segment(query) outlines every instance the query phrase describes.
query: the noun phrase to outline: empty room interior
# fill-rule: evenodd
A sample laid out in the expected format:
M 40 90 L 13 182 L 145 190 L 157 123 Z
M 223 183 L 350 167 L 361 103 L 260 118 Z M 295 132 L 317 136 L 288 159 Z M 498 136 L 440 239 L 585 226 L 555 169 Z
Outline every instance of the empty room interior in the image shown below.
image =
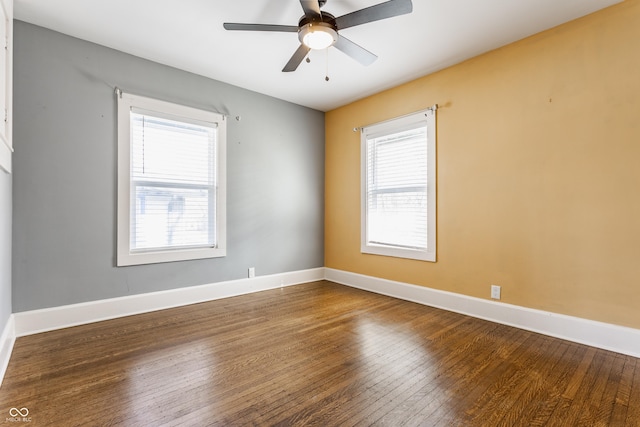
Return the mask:
M 583 425 L 640 426 L 640 0 L 453 0 L 332 0 L 162 1 L 0 0 L 6 45 L 0 66 L 5 117 L 0 138 L 0 424 L 56 426 L 283 425 L 560 426 Z

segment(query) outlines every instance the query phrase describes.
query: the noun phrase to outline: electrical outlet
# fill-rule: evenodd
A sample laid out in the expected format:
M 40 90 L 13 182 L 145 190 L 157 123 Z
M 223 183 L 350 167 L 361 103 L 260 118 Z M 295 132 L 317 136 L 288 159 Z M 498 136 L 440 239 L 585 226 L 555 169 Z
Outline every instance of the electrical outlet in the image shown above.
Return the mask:
M 501 286 L 495 285 L 491 285 L 491 298 L 493 299 L 500 300 L 501 298 Z
M 250 278 L 254 278 L 255 276 L 255 267 L 250 267 L 248 270 L 248 277 Z

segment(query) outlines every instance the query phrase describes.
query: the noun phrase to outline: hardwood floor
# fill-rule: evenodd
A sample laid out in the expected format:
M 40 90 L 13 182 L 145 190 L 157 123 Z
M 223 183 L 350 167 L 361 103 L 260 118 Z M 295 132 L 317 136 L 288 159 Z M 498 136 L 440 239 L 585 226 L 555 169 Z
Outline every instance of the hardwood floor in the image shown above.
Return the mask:
M 318 282 L 71 328 L 17 339 L 0 395 L 0 423 L 26 425 L 20 416 L 11 418 L 11 408 L 28 408 L 29 426 L 314 425 L 535 426 L 640 426 L 640 366 L 638 359 L 326 282 Z

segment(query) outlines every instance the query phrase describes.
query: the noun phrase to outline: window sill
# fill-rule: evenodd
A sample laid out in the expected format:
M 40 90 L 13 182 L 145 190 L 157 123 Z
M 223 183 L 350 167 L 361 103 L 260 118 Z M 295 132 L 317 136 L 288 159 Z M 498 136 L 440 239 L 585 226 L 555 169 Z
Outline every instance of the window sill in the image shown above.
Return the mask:
M 436 262 L 436 257 L 435 252 L 426 250 L 418 250 L 406 249 L 394 247 L 378 245 L 361 245 L 361 253 L 365 254 L 378 255 L 399 258 L 410 259 L 422 261 Z
M 226 248 L 199 248 L 197 249 L 189 249 L 165 251 L 130 253 L 119 253 L 117 259 L 117 267 L 126 266 L 162 263 L 180 261 L 201 259 L 226 257 Z

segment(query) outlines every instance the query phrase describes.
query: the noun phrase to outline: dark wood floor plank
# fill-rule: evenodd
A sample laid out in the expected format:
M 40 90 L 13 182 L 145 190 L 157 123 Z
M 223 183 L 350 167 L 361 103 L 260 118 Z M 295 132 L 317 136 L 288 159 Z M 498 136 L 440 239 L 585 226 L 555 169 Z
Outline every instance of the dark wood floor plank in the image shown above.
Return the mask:
M 581 403 L 579 400 L 574 406 L 574 399 L 592 363 L 597 350 L 591 347 L 579 346 L 576 354 L 581 357 L 580 361 L 573 365 L 572 371 L 561 395 L 559 400 L 549 418 L 547 424 L 549 426 L 564 426 L 569 413 L 574 417 L 576 416 L 576 409 Z
M 111 426 L 302 425 L 307 426 L 404 425 L 452 426 L 517 425 L 537 426 L 592 425 L 640 425 L 640 368 L 637 359 L 548 337 L 327 282 L 317 282 L 18 338 L 0 394 L 0 413 L 7 414 L 10 407 L 29 407 L 32 426 Z
M 625 363 L 625 357 L 622 355 L 612 355 L 611 359 L 611 368 L 609 376 L 603 386 L 604 387 L 601 400 L 598 402 L 592 401 L 592 406 L 594 409 L 594 414 L 593 425 L 598 426 L 607 426 L 612 418 L 617 394 L 621 385 L 621 381 Z
M 452 420 L 449 414 L 455 419 L 465 419 L 464 411 L 469 410 L 472 401 L 468 397 L 477 384 L 480 389 L 477 393 L 484 393 L 487 381 L 478 381 L 478 378 L 494 378 L 497 366 L 505 366 L 504 361 L 521 343 L 513 328 L 506 328 L 500 325 L 493 325 L 489 330 L 486 324 L 472 320 L 477 324 L 482 326 L 483 331 L 472 330 L 466 331 L 466 345 L 461 345 L 453 342 L 444 347 L 456 349 L 452 354 L 457 353 L 456 357 L 448 357 L 438 364 L 438 377 L 434 382 L 435 388 L 428 386 L 418 391 L 407 412 L 412 415 L 405 417 L 405 425 L 421 425 L 426 422 L 436 425 L 440 422 L 450 426 Z M 495 330 L 501 333 L 494 334 Z
M 622 371 L 618 388 L 616 393 L 610 420 L 610 424 L 615 425 L 625 425 L 631 392 L 631 388 L 633 381 L 633 377 L 636 366 L 636 360 L 628 356 L 624 356 L 624 366 Z
M 439 377 L 439 372 L 426 365 L 422 364 L 413 371 L 406 374 L 406 380 L 396 375 L 393 380 L 378 386 L 374 393 L 359 393 L 360 406 L 364 409 L 352 414 L 346 425 L 354 425 L 387 424 L 390 420 L 397 424 L 399 419 L 406 419 L 407 414 L 413 414 L 411 407 L 416 405 L 427 396 L 435 396 L 442 391 L 442 382 Z M 438 357 L 444 351 L 438 350 Z M 396 416 L 401 413 L 401 418 Z M 369 402 L 366 400 L 371 396 Z
M 605 389 L 612 367 L 615 355 L 611 353 L 599 352 L 598 356 L 603 359 L 598 371 L 593 370 L 589 395 L 583 399 L 578 420 L 579 425 L 590 426 L 595 426 L 598 413 L 598 406 L 602 399 Z
M 584 371 L 579 374 L 580 379 L 579 386 L 576 388 L 572 382 L 568 387 L 569 393 L 565 392 L 562 397 L 567 400 L 566 406 L 560 405 L 556 408 L 561 410 L 554 413 L 548 424 L 551 426 L 584 425 L 587 420 L 583 413 L 583 409 L 588 409 L 589 401 L 591 394 L 595 387 L 605 360 L 605 352 L 591 348 L 587 351 L 593 354 L 591 355 L 587 354 L 581 363 L 579 370 Z M 585 360 L 590 360 L 586 370 L 582 370 Z M 576 376 L 571 380 L 576 380 Z M 569 400 L 566 398 L 572 396 Z
M 570 400 L 573 400 L 581 385 L 587 372 L 591 366 L 593 361 L 594 356 L 596 355 L 597 349 L 593 348 L 588 348 L 568 384 L 567 387 L 563 393 L 563 397 Z
M 476 410 L 474 416 L 469 420 L 473 424 L 486 423 L 486 425 L 498 425 L 505 415 L 509 415 L 511 408 L 514 404 L 516 399 L 524 392 L 525 388 L 518 386 L 529 380 L 529 371 L 523 367 L 536 362 L 540 356 L 540 348 L 544 345 L 546 337 L 536 335 L 532 335 L 512 358 L 506 361 L 509 367 L 503 374 L 492 379 L 491 387 L 477 400 L 475 406 Z
M 381 341 L 371 356 L 357 364 L 358 376 L 344 376 L 345 385 L 339 393 L 330 395 L 314 405 L 320 407 L 320 412 L 340 411 L 341 416 L 345 416 L 349 412 L 344 410 L 344 401 L 348 395 L 349 407 L 361 408 L 359 403 L 362 399 L 359 392 L 364 392 L 366 401 L 369 405 L 379 399 L 379 384 L 389 385 L 393 383 L 393 378 L 399 377 L 406 378 L 396 372 L 406 369 L 415 368 L 421 359 L 421 355 L 417 351 L 415 345 L 407 346 L 405 334 L 397 330 L 385 330 L 370 319 L 365 319 L 363 325 L 363 337 L 369 342 Z M 386 336 L 394 337 L 396 342 L 390 342 L 380 339 Z M 362 411 L 356 411 L 356 413 L 350 414 L 345 422 L 353 420 L 353 416 L 358 415 Z M 334 419 L 339 422 L 340 416 Z M 312 408 L 308 412 L 315 412 Z M 344 360 L 349 360 L 347 355 Z
M 350 363 L 350 354 L 360 351 L 375 354 L 380 350 L 379 347 L 384 346 L 394 345 L 398 338 L 390 331 L 378 331 L 377 340 L 368 342 L 364 345 L 356 343 L 355 347 L 345 342 L 342 337 L 352 335 L 351 326 L 345 330 L 323 331 L 327 334 L 323 341 L 332 345 L 333 358 L 328 358 L 323 361 L 323 369 L 333 369 L 328 373 L 323 372 L 308 366 L 301 366 L 301 373 L 295 376 L 302 381 L 303 393 L 299 396 L 303 399 L 295 405 L 302 410 L 302 405 L 310 403 L 304 397 L 307 393 L 312 394 L 317 400 L 328 393 L 326 385 L 336 381 L 336 378 L 349 377 L 354 369 L 358 368 L 358 364 Z M 278 414 L 278 411 L 273 411 L 268 415 L 275 418 Z M 278 401 L 282 409 L 292 405 L 285 405 L 284 402 Z M 290 402 L 291 396 L 284 395 L 283 398 Z M 304 371 L 311 372 L 311 377 L 304 375 Z M 309 355 L 309 359 L 313 361 L 314 353 Z M 288 383 L 290 387 L 296 383 Z
M 496 425 L 500 424 L 505 425 L 517 425 L 529 403 L 537 400 L 544 394 L 548 393 L 550 388 L 549 379 L 550 372 L 555 368 L 558 361 L 564 353 L 562 343 L 554 339 L 546 338 L 538 348 L 537 356 L 530 355 L 526 364 L 517 365 L 518 372 L 524 372 L 523 380 L 518 382 L 513 382 L 513 392 L 504 396 L 509 404 L 503 404 L 501 408 L 505 411 L 501 418 L 495 417 L 498 421 Z
M 352 423 L 357 423 L 361 425 L 369 425 L 375 422 L 385 422 L 379 419 L 392 410 L 404 407 L 414 394 L 423 394 L 427 389 L 432 390 L 439 386 L 439 377 L 467 352 L 468 335 L 474 322 L 468 318 L 463 318 L 464 322 L 454 321 L 455 329 L 446 327 L 446 337 L 443 333 L 436 337 L 432 334 L 427 336 L 424 346 L 426 356 L 430 363 L 423 363 L 418 367 L 419 371 L 407 373 L 406 379 L 401 376 L 396 376 L 394 381 L 384 383 L 384 387 L 380 387 L 372 397 L 369 392 L 359 397 L 368 401 L 367 409 L 352 415 L 349 420 Z M 390 404 L 385 403 L 391 400 L 396 403 Z
M 631 391 L 628 403 L 627 416 L 625 425 L 630 426 L 640 426 L 640 364 L 636 358 L 635 369 L 633 379 L 631 386 Z
M 558 404 L 562 403 L 562 393 L 566 388 L 573 369 L 580 361 L 579 347 L 567 342 L 563 342 L 559 347 L 557 353 L 550 359 L 555 361 L 555 365 L 549 370 L 545 376 L 545 387 L 541 388 L 537 394 L 532 396 L 527 403 L 517 423 L 532 426 L 545 426 L 548 420 Z

